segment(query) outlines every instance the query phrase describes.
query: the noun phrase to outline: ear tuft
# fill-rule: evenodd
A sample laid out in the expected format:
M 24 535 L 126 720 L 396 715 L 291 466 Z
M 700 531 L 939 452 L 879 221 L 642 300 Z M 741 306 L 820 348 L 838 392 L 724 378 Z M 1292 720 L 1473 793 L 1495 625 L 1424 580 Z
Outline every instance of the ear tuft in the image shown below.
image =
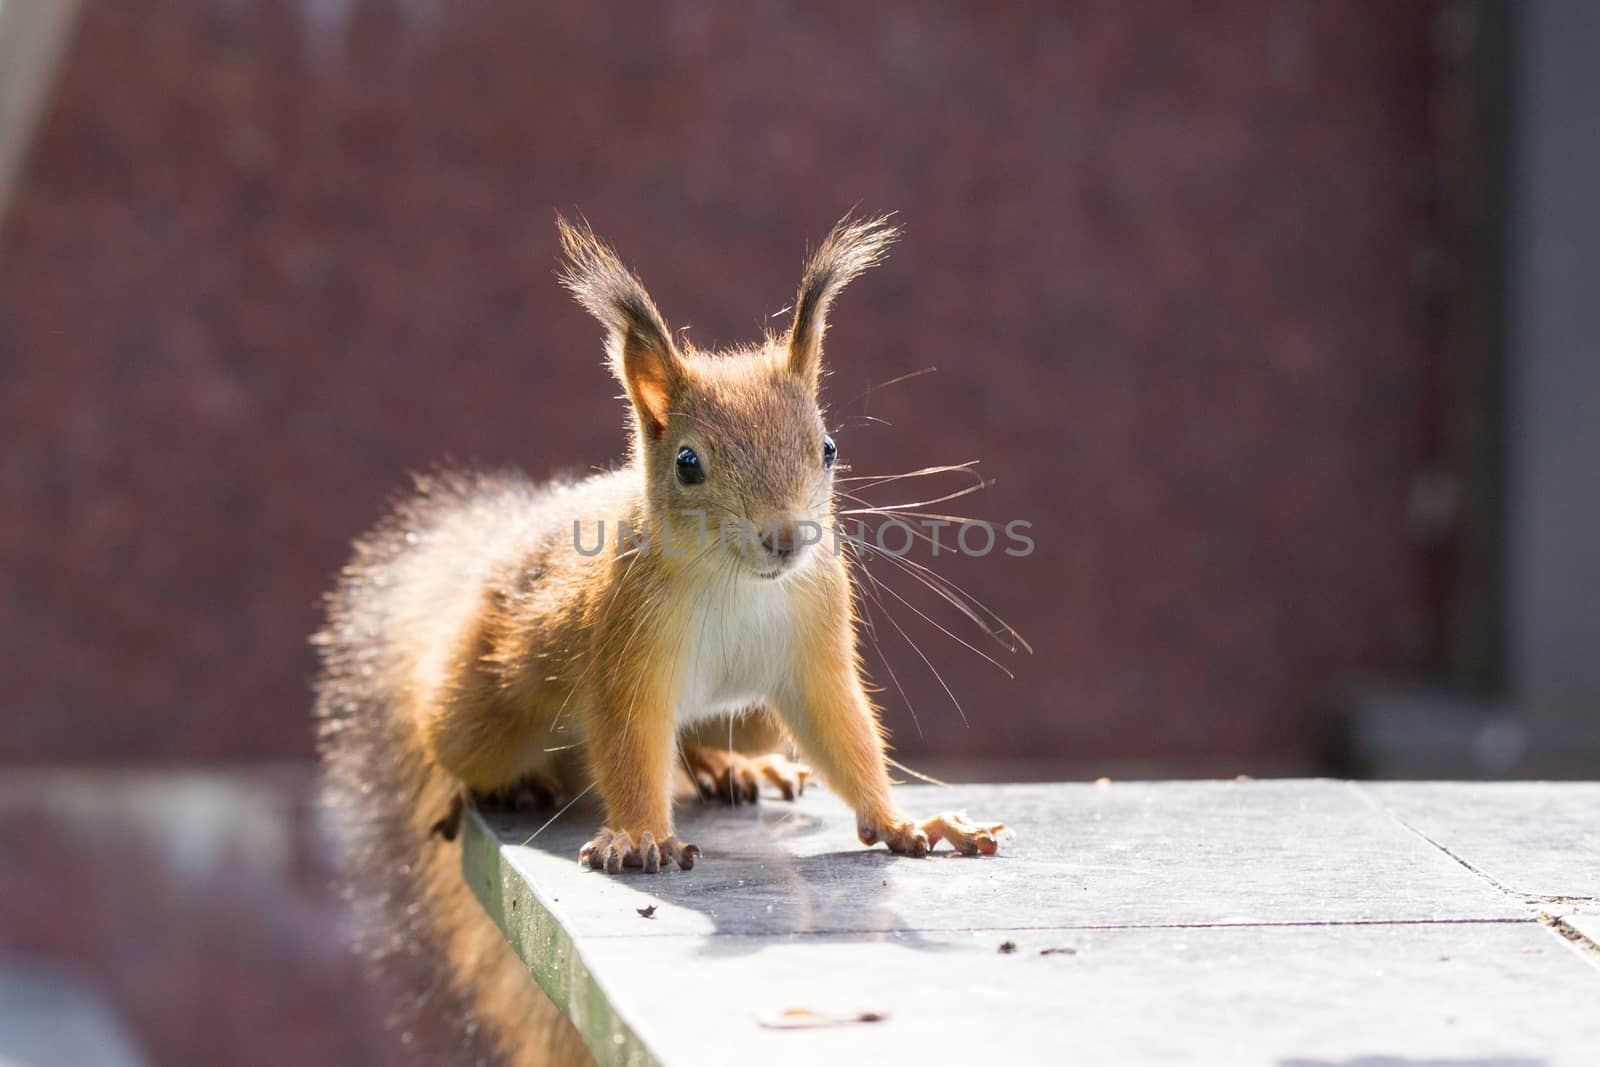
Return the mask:
M 900 234 L 899 228 L 889 225 L 889 215 L 861 220 L 848 215 L 838 222 L 808 262 L 797 296 L 789 343 L 789 361 L 791 369 L 814 387 L 820 374 L 822 340 L 826 331 L 828 311 L 835 296 L 855 277 L 881 261 Z
M 626 387 L 640 417 L 642 428 L 653 437 L 661 436 L 673 393 L 681 377 L 682 365 L 669 330 L 641 282 L 595 234 L 585 219 L 574 225 L 558 214 L 556 220 L 563 256 L 559 281 L 607 330 L 607 349 L 614 372 Z

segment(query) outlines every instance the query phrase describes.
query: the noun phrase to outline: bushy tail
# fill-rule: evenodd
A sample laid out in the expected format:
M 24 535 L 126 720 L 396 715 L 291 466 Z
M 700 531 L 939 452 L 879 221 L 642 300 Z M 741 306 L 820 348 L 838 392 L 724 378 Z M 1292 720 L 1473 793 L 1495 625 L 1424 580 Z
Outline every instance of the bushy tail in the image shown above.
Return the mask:
M 391 1021 L 422 1061 L 532 1065 L 594 1063 L 575 1030 L 541 991 L 472 894 L 461 871 L 461 843 L 434 830 L 458 796 L 455 786 L 427 757 L 415 735 L 403 685 L 397 684 L 384 633 L 385 619 L 371 579 L 391 562 L 395 548 L 383 529 L 361 546 L 330 601 L 328 628 L 315 638 L 324 662 L 316 703 L 326 806 L 337 835 L 343 889 L 357 916 L 359 946 L 379 981 L 396 996 Z M 449 1048 L 425 1048 L 428 1034 L 451 1034 Z

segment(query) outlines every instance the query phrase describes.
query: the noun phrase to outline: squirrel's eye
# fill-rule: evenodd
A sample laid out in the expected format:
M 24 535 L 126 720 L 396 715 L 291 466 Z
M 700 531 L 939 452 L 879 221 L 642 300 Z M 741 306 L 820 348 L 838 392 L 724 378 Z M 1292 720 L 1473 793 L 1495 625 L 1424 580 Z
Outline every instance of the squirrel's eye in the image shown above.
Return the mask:
M 822 454 L 823 464 L 825 468 L 831 468 L 836 460 L 837 450 L 836 446 L 831 436 L 825 434 L 823 440 L 823 447 Z
M 694 485 L 704 483 L 706 475 L 697 453 L 692 449 L 686 446 L 679 449 L 676 459 L 676 468 L 678 481 L 685 485 Z

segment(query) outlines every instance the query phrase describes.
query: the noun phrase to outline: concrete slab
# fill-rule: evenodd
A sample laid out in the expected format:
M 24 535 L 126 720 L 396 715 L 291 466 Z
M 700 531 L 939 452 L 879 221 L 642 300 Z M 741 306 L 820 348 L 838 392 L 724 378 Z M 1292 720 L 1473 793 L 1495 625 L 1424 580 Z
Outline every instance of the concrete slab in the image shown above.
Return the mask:
M 1020 835 L 1000 857 L 905 859 L 856 846 L 850 812 L 826 793 L 752 809 L 690 808 L 680 828 L 706 851 L 695 871 L 609 877 L 577 867 L 576 851 L 596 826 L 596 812 L 579 806 L 552 821 L 487 811 L 468 821 L 466 876 L 547 992 L 568 1012 L 603 1063 L 862 1062 L 878 1056 L 968 1064 L 975 1053 L 1022 1062 L 1300 1064 L 1594 1064 L 1600 1058 L 1600 952 L 1557 935 L 1528 907 L 1417 834 L 1346 782 L 1206 782 L 900 789 L 902 807 L 917 814 L 964 807 L 983 818 L 1006 818 Z
M 705 850 L 696 869 L 662 878 L 603 878 L 576 865 L 577 852 L 600 822 L 596 810 L 577 806 L 538 834 L 529 847 L 509 848 L 506 860 L 560 903 L 561 922 L 582 936 L 737 933 L 757 934 L 1193 924 L 1524 919 L 1526 911 L 1335 782 L 1143 783 L 1088 785 L 901 787 L 902 808 L 927 815 L 952 808 L 1007 821 L 1019 836 L 995 858 L 965 858 L 941 852 L 919 863 L 858 845 L 846 806 L 822 790 L 811 790 L 794 805 L 772 800 L 754 808 L 691 807 L 681 818 L 681 834 Z M 493 814 L 489 820 L 501 845 L 520 845 L 543 821 Z M 645 931 L 637 930 L 633 910 L 654 902 L 680 905 Z
M 1409 1065 L 1424 1064 L 1591 1067 L 1600 1061 L 1600 971 L 1588 967 L 1539 925 L 1519 924 L 1083 930 L 1037 930 L 1013 936 L 1017 951 L 1003 955 L 992 932 L 889 934 L 864 942 L 825 937 L 606 939 L 585 946 L 587 961 L 659 1063 L 853 1064 L 906 1062 L 1050 1064 Z M 789 1030 L 767 1028 L 794 1009 L 847 1017 L 874 1012 L 883 1021 Z
M 1564 906 L 1556 905 L 1549 906 L 1551 911 L 1568 927 L 1577 933 L 1595 947 L 1594 958 L 1600 967 L 1600 901 L 1588 901 Z
M 1525 897 L 1600 898 L 1600 783 L 1446 783 L 1363 783 L 1357 787 L 1409 827 L 1513 893 Z

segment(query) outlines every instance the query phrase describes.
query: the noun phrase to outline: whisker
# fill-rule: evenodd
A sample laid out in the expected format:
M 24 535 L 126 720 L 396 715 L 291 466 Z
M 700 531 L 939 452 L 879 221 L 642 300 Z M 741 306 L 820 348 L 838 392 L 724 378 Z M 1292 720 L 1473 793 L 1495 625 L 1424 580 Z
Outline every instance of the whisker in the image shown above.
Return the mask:
M 909 524 L 902 524 L 905 529 L 915 538 L 927 543 L 933 550 L 935 554 L 942 548 L 948 551 L 953 551 L 948 544 L 942 544 L 934 537 Z M 841 491 L 841 495 L 866 505 L 870 503 L 852 493 Z M 961 523 L 976 522 L 982 521 L 964 517 L 954 517 L 949 521 Z M 877 514 L 877 508 L 857 514 Z M 897 514 L 919 516 L 923 513 L 903 512 Z M 889 518 L 899 518 L 896 515 Z M 872 530 L 875 534 L 878 528 Z
M 992 664 L 1009 678 L 1014 680 L 1015 675 L 997 660 L 951 631 L 922 611 L 892 588 L 884 585 L 884 590 L 941 632 Z M 873 551 L 882 551 L 874 548 Z
M 924 736 L 914 705 L 905 691 L 892 667 L 888 657 L 884 654 L 877 636 L 869 607 L 862 601 L 862 607 L 867 617 L 869 633 L 874 649 L 911 715 L 920 739 Z M 864 559 L 857 555 L 856 560 L 860 570 L 875 587 L 883 588 L 882 582 L 871 573 Z M 889 610 L 871 587 L 863 587 L 865 591 L 887 616 Z
M 523 847 L 529 846 L 534 839 L 563 815 L 596 786 L 597 780 L 591 782 L 586 787 L 569 801 L 549 819 L 521 843 Z
M 984 632 L 1013 654 L 1019 645 L 1031 654 L 1034 650 L 1018 631 L 974 595 L 946 576 L 930 568 L 897 554 L 887 554 L 899 564 L 910 566 L 940 583 L 944 588 L 929 586 L 959 609 Z M 903 511 L 889 517 L 894 518 L 905 515 L 938 519 L 957 524 L 979 521 L 966 516 L 941 515 L 922 512 Z M 1007 633 L 1015 643 L 1008 645 L 999 639 L 998 632 L 977 616 L 966 606 L 967 602 L 990 617 L 1001 632 Z M 914 536 L 926 542 L 937 552 L 940 546 L 936 539 L 908 524 L 901 524 Z M 852 491 L 840 490 L 841 495 L 864 504 L 870 504 Z M 853 514 L 882 514 L 875 507 Z
M 889 512 L 883 512 L 877 508 L 871 508 L 861 512 L 852 512 L 848 514 L 861 514 L 882 513 L 885 518 L 894 518 L 904 516 L 940 520 L 955 523 L 974 523 L 987 521 L 968 516 L 908 510 Z
M 885 608 L 885 616 L 889 621 L 927 666 L 956 708 L 965 726 L 971 726 L 960 703 L 932 662 L 889 611 Z M 884 606 L 880 600 L 880 608 Z M 881 588 L 888 589 L 887 585 Z
M 932 466 L 913 471 L 892 475 L 863 475 L 846 478 L 836 478 L 836 481 L 855 482 L 865 481 L 870 484 L 856 486 L 855 489 L 867 489 L 877 485 L 915 477 L 924 477 L 947 473 L 976 473 L 972 470 L 979 463 L 978 459 L 958 464 Z
M 875 423 L 892 427 L 893 423 L 889 420 L 874 416 L 863 414 L 851 414 L 845 416 L 848 425 L 848 420 L 859 420 L 863 423 Z
M 886 755 L 884 760 L 894 767 L 929 784 L 949 788 L 951 783 L 938 779 L 914 769 Z
M 929 366 L 919 370 L 913 371 L 874 385 L 870 385 L 859 394 L 847 401 L 847 405 L 868 397 L 875 390 L 884 388 L 937 371 L 937 366 Z
M 871 508 L 842 510 L 839 514 L 858 514 L 871 513 L 890 514 L 933 505 L 960 498 L 994 485 L 992 480 L 967 487 L 939 497 L 922 501 L 888 505 Z
M 1034 653 L 1033 647 L 1010 623 L 977 597 L 952 579 L 915 560 L 888 551 L 863 539 L 863 543 L 917 579 L 964 614 L 987 635 L 1009 651 L 1016 652 L 1019 646 L 1030 654 Z M 1001 632 L 1010 637 L 1015 644 L 1008 644 L 1000 639 Z M 908 526 L 913 533 L 932 543 L 932 539 Z M 991 621 L 985 621 L 974 612 L 980 612 Z M 958 517 L 955 521 L 973 521 Z

